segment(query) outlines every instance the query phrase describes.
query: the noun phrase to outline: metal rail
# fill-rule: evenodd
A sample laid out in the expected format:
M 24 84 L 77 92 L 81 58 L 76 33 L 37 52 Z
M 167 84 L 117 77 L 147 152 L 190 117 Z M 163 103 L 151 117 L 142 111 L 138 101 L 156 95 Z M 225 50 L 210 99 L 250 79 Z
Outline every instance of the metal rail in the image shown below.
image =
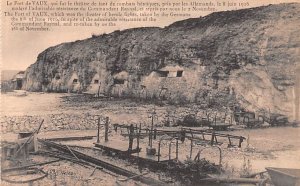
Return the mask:
M 80 152 L 72 149 L 73 152 L 78 158 L 88 162 L 102 167 L 117 174 L 129 177 L 133 177 L 133 179 L 137 181 L 141 181 L 141 182 L 149 185 L 153 185 L 162 186 L 166 185 L 166 183 L 156 180 L 152 178 L 142 176 L 138 176 L 138 174 L 134 173 L 120 167 L 114 165 L 108 162 L 95 158 Z M 63 145 L 58 144 L 50 141 L 48 140 L 43 140 L 39 139 L 40 142 L 45 145 L 49 147 L 54 148 L 67 154 L 70 154 L 70 152 L 68 148 Z

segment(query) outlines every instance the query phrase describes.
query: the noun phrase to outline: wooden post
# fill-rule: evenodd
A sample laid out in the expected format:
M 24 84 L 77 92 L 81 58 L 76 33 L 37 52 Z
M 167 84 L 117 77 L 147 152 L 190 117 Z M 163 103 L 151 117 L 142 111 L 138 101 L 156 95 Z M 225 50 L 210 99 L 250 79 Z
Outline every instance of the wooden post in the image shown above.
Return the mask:
M 214 120 L 215 118 L 215 124 L 216 126 L 217 115 L 216 113 Z
M 109 117 L 106 117 L 105 126 L 105 142 L 109 141 L 108 140 L 108 135 L 109 121 Z
M 153 138 L 154 124 L 154 118 L 156 115 L 155 109 L 151 114 L 151 126 L 149 140 L 149 145 L 151 149 L 152 147 Z
M 230 137 L 228 135 L 229 145 L 227 146 L 232 147 L 232 145 Z
M 100 129 L 100 117 L 98 117 L 97 131 L 97 143 L 100 143 L 100 133 L 99 135 Z
M 100 97 L 100 93 L 101 83 L 101 81 L 98 87 L 97 97 L 99 98 Z
M 157 133 L 157 129 L 154 129 L 154 134 L 153 139 L 156 140 Z
M 154 113 L 152 116 L 152 120 L 150 132 L 149 145 L 152 149 L 152 140 L 153 136 L 151 135 L 153 135 L 153 131 L 154 119 Z
M 180 138 L 183 143 L 185 140 L 185 135 L 186 137 L 185 133 L 186 134 L 185 130 L 181 129 L 181 133 Z
M 208 114 L 206 110 L 206 114 L 208 123 L 210 122 L 210 117 L 208 116 L 210 116 L 209 112 Z
M 198 160 L 199 162 L 200 158 L 200 150 L 195 157 L 194 161 L 195 160 Z
M 237 147 L 241 148 L 241 145 L 243 141 L 243 137 L 241 135 L 239 142 L 239 146 Z
M 128 151 L 130 154 L 132 149 L 134 136 L 133 137 L 134 133 L 134 127 L 132 123 L 129 128 L 129 144 Z
M 169 145 L 169 160 L 171 160 L 171 153 L 172 141 L 171 141 Z
M 38 150 L 38 147 L 37 134 L 35 133 L 33 137 L 34 153 L 35 152 L 39 151 Z
M 137 147 L 139 153 L 139 143 L 140 137 L 140 133 L 138 133 L 137 138 Z
M 215 144 L 214 143 L 214 139 L 215 137 L 214 132 L 212 132 L 211 141 L 211 145 Z
M 150 147 L 152 147 L 151 142 L 151 135 L 152 135 L 150 130 L 151 130 L 150 128 L 148 135 L 149 136 L 148 145 Z M 148 130 L 147 129 L 147 131 L 148 131 Z
M 118 128 L 118 126 L 114 125 L 114 129 L 117 134 Z
M 24 147 L 24 157 L 26 161 L 29 157 L 29 143 L 26 143 Z
M 161 143 L 160 145 L 161 142 L 159 142 L 158 149 L 158 163 L 160 160 L 160 147 Z
M 178 160 L 178 137 L 176 140 L 176 160 Z
M 194 135 L 191 128 L 190 129 L 190 133 L 192 137 L 193 140 L 194 136 Z
M 137 136 L 137 147 L 139 153 L 139 143 L 141 131 L 141 124 L 140 122 L 139 130 Z
M 193 139 L 191 139 L 190 152 L 190 158 L 192 158 L 192 154 L 193 146 Z

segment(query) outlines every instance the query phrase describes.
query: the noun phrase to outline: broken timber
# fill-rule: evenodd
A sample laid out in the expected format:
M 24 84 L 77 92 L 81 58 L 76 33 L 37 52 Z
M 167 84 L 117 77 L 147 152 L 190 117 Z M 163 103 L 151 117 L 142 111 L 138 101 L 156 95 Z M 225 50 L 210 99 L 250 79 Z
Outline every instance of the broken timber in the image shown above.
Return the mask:
M 121 175 L 129 177 L 133 177 L 133 179 L 137 181 L 141 181 L 143 183 L 151 185 L 156 185 L 160 186 L 166 185 L 166 183 L 156 180 L 152 178 L 142 176 L 138 176 L 138 174 L 136 174 L 120 167 L 114 165 L 108 162 L 95 158 L 75 150 L 72 150 L 73 152 L 78 158 L 88 162 L 102 167 L 108 170 Z M 49 147 L 54 148 L 67 154 L 70 154 L 70 152 L 68 148 L 66 146 L 55 143 L 47 140 L 43 140 L 39 139 L 40 142 L 45 145 Z
M 77 136 L 65 137 L 49 138 L 44 138 L 52 141 L 66 141 L 81 140 L 90 140 L 94 138 L 95 137 L 97 136 L 94 135 L 90 135 L 92 136 Z
M 34 138 L 35 135 L 39 133 L 40 130 L 43 123 L 44 123 L 44 119 L 43 119 L 38 127 L 27 139 L 16 151 L 14 154 L 14 158 L 16 158 L 19 152 L 25 147 L 26 147 L 27 144 L 31 142 L 30 141 Z M 36 148 L 35 150 L 37 150 Z
M 62 160 L 66 160 L 71 162 L 74 163 L 75 163 L 82 166 L 86 168 L 90 168 L 87 166 L 92 166 L 87 162 L 81 161 L 74 158 L 71 155 L 62 153 L 58 152 L 44 151 L 39 151 L 37 154 L 45 156 L 53 157 L 58 158 Z

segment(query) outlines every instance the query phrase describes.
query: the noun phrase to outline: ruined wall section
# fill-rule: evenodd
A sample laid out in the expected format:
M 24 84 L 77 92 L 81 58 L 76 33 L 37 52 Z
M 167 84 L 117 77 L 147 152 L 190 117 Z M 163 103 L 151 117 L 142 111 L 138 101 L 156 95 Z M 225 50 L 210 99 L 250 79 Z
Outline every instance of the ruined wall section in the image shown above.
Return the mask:
M 195 100 L 196 93 L 203 87 L 204 83 L 202 79 L 203 74 L 205 70 L 205 68 L 198 66 L 187 68 L 183 68 L 181 77 L 167 77 L 161 77 L 158 71 L 154 71 L 148 76 L 143 77 L 141 82 L 141 86 L 143 86 L 145 91 L 142 95 L 145 99 L 147 97 L 150 98 L 155 98 L 167 100 L 174 103 L 179 103 L 194 102 Z M 173 71 L 168 73 L 177 73 Z

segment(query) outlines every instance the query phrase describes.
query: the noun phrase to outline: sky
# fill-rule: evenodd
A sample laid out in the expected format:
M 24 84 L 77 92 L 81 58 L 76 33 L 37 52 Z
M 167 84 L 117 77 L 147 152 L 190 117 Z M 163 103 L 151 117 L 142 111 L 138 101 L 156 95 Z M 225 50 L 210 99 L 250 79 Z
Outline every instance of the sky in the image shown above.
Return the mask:
M 158 21 L 154 22 L 141 22 L 137 23 L 131 22 L 124 24 L 119 24 L 115 26 L 105 27 L 64 27 L 53 29 L 47 32 L 41 32 L 33 31 L 29 32 L 15 31 L 11 31 L 10 24 L 10 18 L 4 16 L 4 12 L 8 10 L 6 0 L 1 2 L 1 21 L 2 25 L 1 32 L 1 70 L 25 70 L 27 67 L 35 62 L 39 53 L 40 53 L 49 47 L 57 45 L 61 43 L 85 39 L 91 37 L 92 34 L 96 34 L 109 33 L 115 30 L 120 30 L 137 27 L 143 27 L 154 26 L 163 27 L 179 20 L 187 19 L 187 17 L 180 17 L 172 18 L 160 17 Z M 300 0 L 229 0 L 232 2 L 249 2 L 250 6 L 248 7 L 253 7 L 271 4 L 294 2 L 300 3 Z M 195 17 L 204 16 L 212 12 L 204 12 L 198 11 L 196 12 L 192 12 L 190 17 Z M 236 9 L 236 7 L 226 7 L 218 9 L 221 11 Z M 193 2 L 191 1 L 202 2 L 204 1 L 209 2 L 209 0 L 184 0 L 184 2 Z M 150 2 L 166 2 L 167 0 L 153 0 Z M 126 0 L 110 0 L 115 2 L 119 1 L 126 2 Z M 222 0 L 216 0 L 213 2 L 225 2 Z M 135 2 L 136 0 L 127 0 L 127 2 Z M 176 1 L 180 2 L 180 0 L 168 0 L 169 1 Z M 57 0 L 48 0 L 48 2 L 52 2 Z M 103 2 L 106 0 L 94 0 Z M 72 2 L 77 0 L 68 0 Z M 146 2 L 146 0 L 138 0 Z

